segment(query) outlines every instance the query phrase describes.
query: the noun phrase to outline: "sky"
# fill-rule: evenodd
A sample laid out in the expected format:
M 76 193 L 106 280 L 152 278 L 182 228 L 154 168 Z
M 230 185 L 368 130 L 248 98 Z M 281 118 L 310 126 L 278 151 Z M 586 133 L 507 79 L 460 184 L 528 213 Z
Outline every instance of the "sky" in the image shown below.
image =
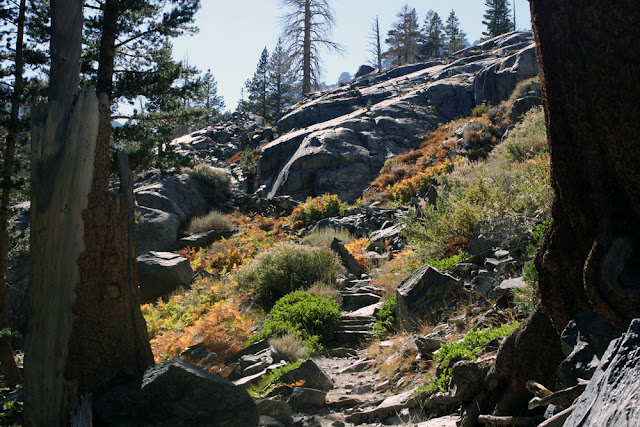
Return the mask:
M 254 74 L 261 52 L 266 47 L 271 53 L 282 30 L 280 18 L 284 11 L 280 8 L 280 0 L 201 0 L 202 8 L 196 13 L 196 24 L 199 28 L 199 34 L 174 39 L 174 56 L 178 61 L 187 58 L 189 63 L 204 71 L 210 69 L 218 84 L 218 93 L 224 97 L 227 109 L 235 111 L 244 83 Z M 343 45 L 345 50 L 342 54 L 327 52 L 321 54 L 325 83 L 334 85 L 342 72 L 355 73 L 360 65 L 367 63 L 370 57 L 367 35 L 371 33 L 371 23 L 378 16 L 383 41 L 396 18 L 396 15 L 405 3 L 416 9 L 421 27 L 428 10 L 434 9 L 444 22 L 453 8 L 459 20 L 461 28 L 467 35 L 467 40 L 472 43 L 480 38 L 485 28 L 481 22 L 485 9 L 484 0 L 424 0 L 420 1 L 394 0 L 328 0 L 334 11 L 336 23 L 332 33 L 332 40 Z M 531 30 L 528 0 L 510 0 L 511 7 L 515 1 L 516 21 L 518 30 Z

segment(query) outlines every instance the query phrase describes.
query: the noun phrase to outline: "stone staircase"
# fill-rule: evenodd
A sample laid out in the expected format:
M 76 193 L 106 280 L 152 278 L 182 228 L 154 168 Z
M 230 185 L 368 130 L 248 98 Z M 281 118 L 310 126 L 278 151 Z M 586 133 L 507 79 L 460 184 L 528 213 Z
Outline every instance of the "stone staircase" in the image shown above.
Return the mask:
M 370 284 L 370 279 L 352 281 L 350 285 L 344 288 L 340 291 L 343 301 L 343 310 L 339 325 L 335 332 L 336 338 L 339 344 L 358 345 L 366 342 L 373 338 L 373 327 L 376 320 L 375 313 L 381 304 L 380 290 Z

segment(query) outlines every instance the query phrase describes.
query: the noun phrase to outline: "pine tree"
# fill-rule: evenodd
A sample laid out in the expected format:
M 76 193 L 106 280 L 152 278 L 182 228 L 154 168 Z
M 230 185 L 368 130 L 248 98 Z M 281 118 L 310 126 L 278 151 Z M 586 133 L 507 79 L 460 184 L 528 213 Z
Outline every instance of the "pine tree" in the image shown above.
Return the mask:
M 392 25 L 392 29 L 388 32 L 388 36 L 385 41 L 390 47 L 386 54 L 388 57 L 392 58 L 393 65 L 402 65 L 414 62 L 420 50 L 419 43 L 421 36 L 417 19 L 417 14 L 414 8 L 410 9 L 408 5 L 404 5 L 400 11 L 396 16 L 399 19 Z
M 449 55 L 463 48 L 466 35 L 460 28 L 459 24 L 459 20 L 455 14 L 454 10 L 451 10 L 445 27 L 446 41 L 446 45 Z
M 298 90 L 295 74 L 291 68 L 291 62 L 280 38 L 270 58 L 268 77 L 268 91 L 267 100 L 268 108 L 267 121 L 274 122 L 278 120 L 285 108 L 296 102 Z
M 445 41 L 444 26 L 438 13 L 432 10 L 429 10 L 425 18 L 423 29 L 424 39 L 421 51 L 421 59 L 426 59 L 440 56 L 444 47 Z
M 484 19 L 482 22 L 488 29 L 481 34 L 487 38 L 491 38 L 513 31 L 513 24 L 510 18 L 510 6 L 508 0 L 485 0 L 485 5 L 487 8 L 485 14 L 483 15 Z
M 245 84 L 247 99 L 241 105 L 240 110 L 253 113 L 261 116 L 266 119 L 268 114 L 268 83 L 269 61 L 269 53 L 267 48 L 265 47 L 262 52 L 253 77 L 247 80 Z
M 293 68 L 299 75 L 302 85 L 302 95 L 310 93 L 313 88 L 317 88 L 320 81 L 321 72 L 319 50 L 322 47 L 329 50 L 342 51 L 341 45 L 330 40 L 330 33 L 335 22 L 333 12 L 327 0 L 281 0 L 281 6 L 290 10 L 282 17 L 284 27 L 282 36 L 293 64 Z

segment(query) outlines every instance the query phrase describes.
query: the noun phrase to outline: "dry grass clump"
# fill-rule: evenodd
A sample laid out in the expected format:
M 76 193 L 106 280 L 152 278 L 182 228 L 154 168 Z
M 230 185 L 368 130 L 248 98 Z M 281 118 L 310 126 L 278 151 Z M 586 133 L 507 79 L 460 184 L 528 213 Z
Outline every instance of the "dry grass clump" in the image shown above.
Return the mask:
M 288 362 L 293 363 L 308 356 L 309 351 L 300 338 L 295 333 L 287 332 L 285 334 L 279 337 L 269 338 L 269 344 L 274 347 L 279 355 Z
M 204 187 L 205 196 L 220 202 L 228 199 L 230 195 L 230 189 L 231 183 L 230 174 L 225 170 L 221 168 L 214 168 L 204 163 L 200 163 L 192 168 L 186 169 L 186 171 L 190 177 L 203 183 L 205 188 Z
M 332 299 L 341 307 L 343 301 L 342 296 L 338 290 L 333 286 L 323 282 L 316 282 L 306 291 L 310 294 L 324 297 L 328 297 Z
M 201 233 L 213 230 L 227 232 L 234 230 L 234 225 L 231 219 L 226 215 L 216 210 L 214 210 L 203 216 L 194 217 L 191 221 L 187 231 L 191 234 Z
M 372 285 L 381 287 L 385 289 L 385 295 L 389 295 L 395 292 L 399 284 L 424 263 L 416 256 L 412 250 L 408 248 L 399 253 L 391 260 L 383 264 L 372 272 Z
M 332 241 L 336 238 L 346 244 L 353 242 L 357 238 L 347 230 L 342 228 L 325 227 L 314 231 L 302 239 L 301 244 L 318 247 L 330 248 Z
M 391 379 L 400 374 L 407 373 L 414 370 L 414 365 L 419 352 L 413 341 L 413 336 L 408 333 L 404 332 L 393 336 L 385 341 L 374 341 L 369 347 L 366 355 L 374 361 L 374 368 L 380 375 L 380 379 Z

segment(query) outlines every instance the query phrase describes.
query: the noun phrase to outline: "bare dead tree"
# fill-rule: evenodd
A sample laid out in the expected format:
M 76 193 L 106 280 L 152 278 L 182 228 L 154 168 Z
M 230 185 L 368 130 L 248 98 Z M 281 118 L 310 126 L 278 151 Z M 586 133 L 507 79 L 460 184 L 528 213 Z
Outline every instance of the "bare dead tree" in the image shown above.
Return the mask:
M 283 38 L 295 69 L 301 77 L 303 95 L 311 92 L 313 87 L 317 87 L 321 76 L 320 55 L 320 49 L 324 48 L 331 51 L 339 52 L 343 50 L 341 45 L 330 40 L 331 31 L 335 21 L 333 12 L 327 0 L 281 0 L 281 6 L 288 11 L 281 17 L 283 25 Z
M 381 46 L 381 40 L 378 15 L 374 21 L 371 26 L 371 32 L 368 37 L 370 41 L 369 44 L 370 48 L 369 51 L 374 57 L 369 61 L 373 66 L 377 66 L 378 70 L 382 70 L 382 56 L 383 54 Z

